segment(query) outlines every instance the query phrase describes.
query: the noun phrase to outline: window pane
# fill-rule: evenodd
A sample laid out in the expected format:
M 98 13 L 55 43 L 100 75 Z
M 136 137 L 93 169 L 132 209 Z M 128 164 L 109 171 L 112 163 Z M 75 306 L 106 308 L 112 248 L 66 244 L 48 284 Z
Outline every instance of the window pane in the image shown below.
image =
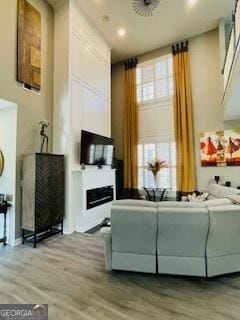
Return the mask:
M 170 169 L 171 168 L 165 168 L 161 170 L 158 175 L 158 184 L 160 188 L 170 188 L 171 186 Z
M 170 162 L 170 143 L 168 142 L 164 143 L 159 143 L 157 146 L 158 150 L 157 148 L 157 153 L 158 159 L 164 160 L 168 162 L 169 164 Z
M 167 83 L 167 79 L 161 79 L 163 80 L 158 80 L 156 83 L 156 94 L 157 98 L 163 98 L 168 96 L 168 90 Z
M 138 86 L 137 87 L 137 102 L 142 102 L 142 86 L 140 85 Z
M 154 180 L 152 172 L 147 170 L 146 168 L 145 171 L 145 187 L 148 188 L 153 188 L 154 186 Z
M 138 145 L 138 166 L 142 167 L 143 165 L 143 145 Z
M 143 168 L 139 168 L 138 171 L 138 184 L 139 188 L 143 188 L 144 184 L 143 186 Z
M 172 57 L 168 59 L 168 75 L 173 75 L 173 61 Z
M 171 144 L 171 166 L 176 166 L 176 144 L 177 143 L 173 142 Z
M 156 77 L 157 79 L 166 78 L 167 76 L 167 60 L 163 60 L 161 61 L 157 63 L 156 63 L 155 67 Z
M 137 85 L 141 84 L 142 82 L 142 69 L 141 68 L 137 68 L 136 73 L 136 77 Z
M 142 69 L 142 79 L 143 83 L 149 82 L 153 81 L 154 78 L 153 73 L 153 65 L 147 65 L 149 66 L 144 66 Z
M 153 144 L 147 144 L 145 145 L 144 146 L 144 165 L 148 165 L 148 162 L 150 162 L 154 160 L 156 156 L 155 153 L 155 145 Z
M 173 77 L 170 77 L 168 81 L 169 81 L 169 93 L 168 91 L 169 96 L 173 96 L 173 92 L 174 94 L 173 90 L 174 92 L 173 86 L 174 88 L 173 83 Z
M 153 81 L 152 83 L 144 84 L 143 87 L 143 101 L 145 101 L 152 100 L 154 97 L 154 90 Z
M 176 190 L 176 168 L 171 168 L 172 182 L 172 189 L 175 190 Z

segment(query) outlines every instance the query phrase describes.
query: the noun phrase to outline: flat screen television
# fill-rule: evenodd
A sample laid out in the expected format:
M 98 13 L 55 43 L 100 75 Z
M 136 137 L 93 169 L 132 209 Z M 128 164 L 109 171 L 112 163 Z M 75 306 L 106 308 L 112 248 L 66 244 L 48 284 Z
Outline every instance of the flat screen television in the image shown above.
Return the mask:
M 100 169 L 103 165 L 107 165 L 111 166 L 113 162 L 113 158 L 114 148 L 113 139 L 96 134 L 83 130 L 81 132 L 81 149 L 80 164 L 91 165 L 95 165 L 99 167 Z

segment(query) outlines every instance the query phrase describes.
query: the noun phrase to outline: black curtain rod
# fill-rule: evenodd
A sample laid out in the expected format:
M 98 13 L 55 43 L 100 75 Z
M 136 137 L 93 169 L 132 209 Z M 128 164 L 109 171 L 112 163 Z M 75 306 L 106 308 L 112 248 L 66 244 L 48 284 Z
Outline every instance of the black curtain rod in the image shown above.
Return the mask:
M 181 42 L 176 44 L 172 46 L 172 51 L 173 55 L 175 55 L 179 53 L 188 51 L 188 41 L 183 41 Z
M 125 68 L 125 70 L 128 70 L 136 68 L 136 67 L 138 63 L 138 59 L 136 58 L 132 58 L 124 62 Z

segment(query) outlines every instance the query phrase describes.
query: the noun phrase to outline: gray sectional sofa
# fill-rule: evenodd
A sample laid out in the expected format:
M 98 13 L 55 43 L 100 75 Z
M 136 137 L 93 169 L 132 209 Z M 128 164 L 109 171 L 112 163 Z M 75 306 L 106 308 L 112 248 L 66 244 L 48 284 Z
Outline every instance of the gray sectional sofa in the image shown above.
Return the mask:
M 233 204 L 227 196 L 238 194 L 239 190 L 213 185 L 212 190 L 211 199 L 200 203 L 182 202 L 162 202 L 156 203 L 139 200 L 121 200 L 113 203 L 111 214 L 111 228 L 103 228 L 101 232 L 105 242 L 105 262 L 106 270 L 122 270 L 139 272 L 210 277 L 240 271 L 240 205 Z M 221 195 L 221 199 L 215 196 Z

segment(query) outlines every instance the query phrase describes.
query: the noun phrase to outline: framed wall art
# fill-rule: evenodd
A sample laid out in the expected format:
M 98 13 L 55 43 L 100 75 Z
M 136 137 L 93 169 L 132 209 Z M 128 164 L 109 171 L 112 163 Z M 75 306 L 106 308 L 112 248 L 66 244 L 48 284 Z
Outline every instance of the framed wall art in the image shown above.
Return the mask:
M 4 168 L 4 156 L 1 150 L 0 151 L 0 178 L 2 176 Z
M 18 0 L 18 42 L 17 49 L 18 47 L 17 58 L 17 80 L 25 85 L 29 89 L 33 88 L 37 90 L 41 90 L 41 14 L 31 5 L 25 0 Z
M 240 129 L 229 130 L 212 132 L 207 132 L 201 133 L 200 138 L 201 158 L 201 162 L 202 166 L 240 166 Z

